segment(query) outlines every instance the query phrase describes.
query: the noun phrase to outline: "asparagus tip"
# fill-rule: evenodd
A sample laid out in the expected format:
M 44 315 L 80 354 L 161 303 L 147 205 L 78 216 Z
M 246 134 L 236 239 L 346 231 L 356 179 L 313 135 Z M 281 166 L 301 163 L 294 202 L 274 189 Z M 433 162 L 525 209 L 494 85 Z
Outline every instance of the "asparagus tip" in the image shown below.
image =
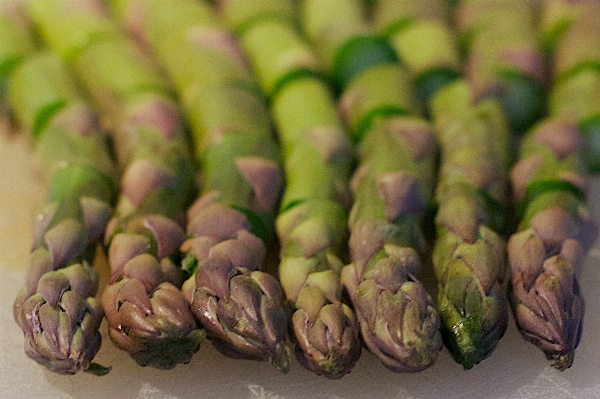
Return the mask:
M 571 351 L 565 354 L 555 354 L 547 356 L 552 360 L 552 366 L 556 368 L 556 369 L 560 371 L 564 371 L 572 366 L 574 359 L 574 351 Z
M 142 367 L 151 366 L 160 369 L 167 370 L 175 368 L 179 364 L 187 364 L 191 359 L 192 355 L 198 351 L 201 343 L 206 338 L 206 331 L 202 329 L 195 329 L 185 336 L 174 336 L 167 334 L 162 337 L 143 337 L 138 335 L 135 342 L 146 349 L 131 353 L 132 358 Z
M 507 322 L 505 318 L 500 319 L 493 330 L 483 332 L 472 319 L 467 318 L 449 327 L 446 323 L 442 323 L 443 332 L 442 335 L 445 343 L 455 361 L 463 366 L 464 370 L 469 370 L 482 361 L 489 357 L 496 347 L 498 342 L 506 330 Z
M 271 364 L 278 370 L 285 374 L 289 372 L 290 368 L 290 363 L 291 353 L 290 349 L 288 345 L 284 343 L 279 343 L 272 357 L 269 359 Z

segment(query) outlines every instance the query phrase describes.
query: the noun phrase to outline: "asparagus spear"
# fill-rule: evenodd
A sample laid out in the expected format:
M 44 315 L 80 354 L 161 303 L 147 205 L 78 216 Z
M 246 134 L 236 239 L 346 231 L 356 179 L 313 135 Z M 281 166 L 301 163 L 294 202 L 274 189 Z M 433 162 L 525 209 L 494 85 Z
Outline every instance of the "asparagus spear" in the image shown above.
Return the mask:
M 510 237 L 508 244 L 508 257 L 512 274 L 511 285 L 511 298 L 516 321 L 520 331 L 525 339 L 540 348 L 557 369 L 564 370 L 572 365 L 575 350 L 581 337 L 584 311 L 584 300 L 581 293 L 579 279 L 582 263 L 597 235 L 598 227 L 586 205 L 586 169 L 581 156 L 583 141 L 582 136 L 575 125 L 557 119 L 548 119 L 535 126 L 525 137 L 521 145 L 520 159 L 513 168 L 511 174 L 514 201 L 519 204 L 520 218 L 517 232 Z
M 188 363 L 206 333 L 198 325 L 181 290 L 182 272 L 179 267 L 179 247 L 185 239 L 183 227 L 184 213 L 192 198 L 193 168 L 183 124 L 167 84 L 143 54 L 119 32 L 118 27 L 107 17 L 101 1 L 60 0 L 56 1 L 32 1 L 30 10 L 44 40 L 63 57 L 69 60 L 77 76 L 110 124 L 114 145 L 123 174 L 116 214 L 107 228 L 108 259 L 111 269 L 111 279 L 103 294 L 102 299 L 111 338 L 116 345 L 130 354 L 137 363 L 164 369 L 174 368 L 178 363 Z M 66 25 L 71 30 L 69 35 L 63 35 Z
M 297 358 L 308 369 L 332 379 L 341 377 L 352 370 L 361 352 L 356 319 L 353 311 L 341 301 L 342 289 L 339 276 L 343 263 L 347 234 L 346 224 L 349 195 L 347 186 L 351 168 L 352 148 L 336 112 L 332 91 L 321 78 L 322 70 L 315 54 L 294 26 L 293 2 L 271 1 L 249 2 L 225 0 L 218 3 L 221 14 L 239 36 L 261 86 L 271 102 L 271 111 L 282 145 L 287 184 L 275 226 L 281 244 L 280 279 L 287 300 L 293 308 L 292 326 Z
M 506 233 L 504 210 L 506 205 L 507 179 L 509 160 L 509 142 L 508 129 L 500 106 L 495 99 L 487 99 L 473 105 L 471 87 L 464 81 L 457 81 L 443 89 L 433 98 L 432 113 L 441 149 L 439 179 L 435 195 L 438 207 L 435 219 L 437 234 L 432 256 L 434 269 L 438 283 L 438 307 L 442 320 L 442 334 L 446 345 L 457 362 L 469 369 L 490 355 L 507 327 L 508 307 L 505 292 L 507 282 L 505 264 L 505 242 L 502 235 Z
M 355 198 L 349 221 L 351 232 L 349 243 L 352 262 L 342 270 L 342 281 L 352 300 L 360 323 L 363 340 L 370 351 L 376 354 L 386 366 L 395 371 L 419 371 L 432 365 L 441 347 L 440 320 L 432 300 L 417 277 L 426 246 L 421 227 L 432 185 L 434 151 L 435 147 L 432 130 L 424 120 L 416 117 L 377 118 L 360 146 L 360 165 L 354 177 Z M 357 84 L 350 86 L 354 93 L 361 87 Z
M 441 88 L 461 76 L 461 67 L 455 35 L 449 23 L 450 15 L 447 0 L 412 1 L 408 0 L 380 0 L 373 2 L 373 22 L 378 32 L 388 39 L 397 53 L 403 65 L 411 75 L 413 80 L 417 97 L 426 110 L 432 96 Z
M 115 6 L 130 32 L 152 49 L 177 86 L 195 141 L 195 150 L 202 175 L 202 194 L 188 211 L 188 239 L 183 243 L 184 267 L 194 274 L 185 284 L 184 291 L 194 313 L 204 326 L 216 347 L 230 356 L 271 361 L 280 371 L 287 372 L 290 366 L 289 351 L 287 344 L 287 316 L 283 307 L 281 287 L 273 276 L 260 270 L 265 260 L 266 251 L 274 235 L 274 216 L 283 184 L 278 150 L 270 124 L 268 109 L 248 70 L 241 50 L 230 33 L 219 23 L 214 11 L 206 5 L 189 0 L 167 2 L 121 2 Z
M 349 247 L 352 263 L 343 268 L 341 278 L 355 309 L 361 330 L 362 338 L 368 349 L 379 357 L 385 366 L 395 371 L 420 371 L 432 365 L 442 346 L 439 317 L 431 298 L 417 278 L 426 245 L 421 226 L 433 190 L 435 138 L 430 125 L 417 116 L 405 116 L 419 109 L 414 100 L 409 75 L 399 65 L 389 44 L 374 35 L 365 18 L 365 11 L 359 1 L 316 1 L 306 0 L 301 3 L 302 25 L 308 37 L 319 50 L 324 62 L 343 88 L 339 102 L 340 113 L 358 145 L 359 165 L 351 184 L 355 198 L 348 220 L 350 230 Z M 349 69 L 343 63 L 355 66 L 352 75 L 338 73 Z M 375 58 L 373 54 L 391 56 Z
M 554 75 L 552 88 L 549 100 L 549 113 L 554 117 L 565 120 L 578 125 L 586 142 L 582 148 L 584 160 L 591 173 L 598 173 L 600 169 L 600 97 L 599 93 L 600 85 L 600 47 L 597 43 L 600 39 L 600 29 L 597 22 L 600 17 L 600 4 L 596 2 L 582 4 L 564 5 L 563 15 L 570 13 L 577 15 L 568 19 L 568 29 L 564 28 L 555 40 L 551 53 L 551 63 Z
M 501 103 L 511 130 L 517 133 L 522 132 L 542 117 L 546 110 L 546 99 L 547 73 L 535 26 L 535 3 L 517 0 L 461 0 L 455 8 L 455 16 L 462 46 L 466 55 L 465 75 L 472 87 L 474 98 L 482 98 L 491 96 L 498 98 Z
M 26 354 L 52 371 L 62 374 L 73 374 L 82 371 L 105 375 L 110 369 L 91 362 L 100 348 L 101 338 L 98 330 L 103 317 L 102 309 L 94 297 L 98 288 L 98 273 L 92 266 L 94 251 L 101 238 L 116 198 L 115 169 L 108 153 L 108 148 L 91 109 L 82 99 L 61 61 L 48 54 L 36 54 L 32 29 L 22 2 L 6 1 L 0 4 L 0 98 L 9 97 L 10 106 L 21 128 L 31 134 L 41 159 L 49 186 L 46 201 L 38 207 L 32 227 L 33 242 L 25 285 L 19 292 L 13 304 L 13 316 L 24 332 Z
M 110 157 L 106 140 L 89 105 L 83 100 L 60 58 L 46 53 L 26 55 L 10 75 L 8 91 L 11 106 L 21 126 L 32 135 L 49 183 L 47 197 L 36 213 L 32 227 L 33 245 L 31 250 L 25 285 L 19 292 L 13 306 L 14 317 L 24 332 L 26 354 L 52 371 L 62 374 L 74 374 L 83 370 L 103 375 L 110 370 L 91 362 L 101 346 L 100 324 L 105 314 L 95 298 L 98 288 L 98 273 L 93 267 L 95 249 L 100 242 L 114 206 L 117 194 L 116 170 Z
M 395 371 L 417 371 L 425 369 L 433 364 L 441 347 L 440 320 L 432 300 L 417 278 L 425 244 L 420 228 L 425 210 L 427 194 L 426 180 L 431 169 L 433 157 L 429 156 L 433 150 L 431 129 L 421 118 L 395 117 L 376 122 L 360 147 L 361 159 L 359 168 L 355 176 L 355 200 L 349 220 L 351 231 L 349 244 L 352 263 L 342 270 L 342 280 L 352 299 L 360 323 L 363 340 L 371 352 L 375 353 L 387 367 Z

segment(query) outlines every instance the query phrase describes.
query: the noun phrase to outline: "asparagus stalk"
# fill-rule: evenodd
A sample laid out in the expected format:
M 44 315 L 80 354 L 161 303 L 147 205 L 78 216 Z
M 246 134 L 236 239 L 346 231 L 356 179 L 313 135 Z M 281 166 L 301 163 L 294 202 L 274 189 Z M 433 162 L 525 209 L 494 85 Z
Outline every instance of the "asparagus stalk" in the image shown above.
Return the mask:
M 508 244 L 508 257 L 512 274 L 510 290 L 515 318 L 520 331 L 525 339 L 540 348 L 557 369 L 564 370 L 572 365 L 575 350 L 581 337 L 584 312 L 584 300 L 581 293 L 579 278 L 583 261 L 597 235 L 598 227 L 586 205 L 586 169 L 581 156 L 581 151 L 584 141 L 575 124 L 554 119 L 548 119 L 535 126 L 525 137 L 521 145 L 520 159 L 513 168 L 511 174 L 514 201 L 519 204 L 520 218 L 517 232 L 510 237 Z
M 363 340 L 370 351 L 376 354 L 387 367 L 395 371 L 420 371 L 433 364 L 441 347 L 440 320 L 432 300 L 417 278 L 426 245 L 421 227 L 432 185 L 433 160 L 435 146 L 431 127 L 422 119 L 415 117 L 392 117 L 377 119 L 360 146 L 360 165 L 353 179 L 355 198 L 349 221 L 351 232 L 349 243 L 352 262 L 342 270 L 342 281 L 352 300 L 360 323 Z M 351 85 L 353 91 L 360 87 Z
M 543 116 L 546 110 L 546 88 L 548 79 L 542 50 L 534 23 L 536 11 L 535 2 L 512 0 L 461 0 L 455 8 L 455 16 L 457 27 L 466 56 L 465 75 L 472 87 L 474 97 L 478 99 L 491 96 L 499 99 L 512 132 L 520 133 L 524 131 Z
M 408 0 L 380 0 L 373 2 L 372 19 L 377 31 L 389 40 L 399 57 L 402 64 L 411 75 L 417 96 L 422 105 L 426 110 L 432 96 L 444 86 L 461 76 L 461 65 L 455 35 L 449 23 L 450 17 L 449 6 L 447 0 L 412 1 Z
M 568 5 L 560 3 L 562 12 L 555 17 L 564 16 L 555 23 L 562 27 L 560 35 L 555 34 L 554 45 L 551 51 L 551 63 L 553 70 L 553 84 L 549 100 L 549 112 L 551 116 L 577 124 L 587 144 L 582 147 L 584 160 L 590 172 L 597 174 L 600 170 L 600 48 L 597 43 L 600 39 L 600 29 L 597 22 L 600 17 L 600 4 L 596 2 Z M 550 14 L 554 3 L 550 3 L 545 14 Z
M 270 101 L 272 114 L 282 145 L 285 173 L 287 182 L 276 223 L 276 229 L 281 245 L 279 272 L 281 282 L 287 300 L 293 309 L 291 324 L 296 345 L 296 355 L 301 364 L 316 373 L 332 379 L 339 378 L 352 370 L 361 352 L 356 319 L 353 311 L 341 301 L 342 288 L 339 275 L 344 262 L 347 234 L 347 207 L 349 203 L 348 181 L 351 167 L 352 147 L 337 114 L 332 91 L 322 79 L 322 69 L 315 54 L 296 29 L 292 2 L 272 1 L 249 2 L 225 0 L 218 3 L 220 13 L 238 35 L 257 76 L 262 89 Z
M 507 327 L 508 309 L 505 290 L 507 282 L 505 263 L 505 243 L 503 236 L 506 232 L 505 214 L 509 157 L 509 142 L 508 129 L 499 103 L 493 99 L 483 100 L 473 105 L 471 87 L 464 81 L 458 81 L 442 89 L 433 99 L 432 112 L 441 149 L 440 169 L 435 197 L 438 205 L 435 221 L 437 234 L 432 256 L 434 269 L 438 283 L 438 307 L 442 320 L 442 334 L 446 345 L 457 362 L 469 369 L 490 355 Z
M 343 268 L 341 278 L 356 311 L 363 341 L 369 350 L 378 356 L 385 366 L 395 371 L 420 371 L 432 365 L 441 349 L 440 320 L 432 300 L 416 277 L 427 245 L 420 226 L 433 191 L 434 161 L 436 152 L 435 137 L 429 124 L 417 116 L 406 116 L 417 112 L 418 108 L 414 99 L 409 76 L 397 63 L 393 49 L 387 42 L 374 35 L 365 18 L 365 11 L 359 1 L 305 1 L 301 3 L 302 27 L 343 89 L 339 102 L 340 113 L 358 145 L 359 165 L 351 182 L 354 198 L 348 221 L 350 230 L 349 247 L 352 263 Z M 353 70 L 353 74 L 339 72 Z
M 13 313 L 25 336 L 25 351 L 27 355 L 50 370 L 60 374 L 74 374 L 83 370 L 103 375 L 110 370 L 91 362 L 101 346 L 100 325 L 105 313 L 96 298 L 99 276 L 93 265 L 95 249 L 101 241 L 117 197 L 117 184 L 116 169 L 109 154 L 107 143 L 94 113 L 79 93 L 64 64 L 58 57 L 48 53 L 24 54 L 22 60 L 9 76 L 8 93 L 11 107 L 22 128 L 30 133 L 35 142 L 49 185 L 46 199 L 36 212 L 32 228 L 33 241 L 25 283 L 14 302 Z
M 25 337 L 24 348 L 27 355 L 53 372 L 68 374 L 86 371 L 101 375 L 111 370 L 91 362 L 101 346 L 101 337 L 98 330 L 104 314 L 95 297 L 98 287 L 98 273 L 92 266 L 95 249 L 100 240 L 116 199 L 115 168 L 108 154 L 108 147 L 96 121 L 94 114 L 82 98 L 60 60 L 48 54 L 36 54 L 32 28 L 22 2 L 7 1 L 0 3 L 0 100 L 6 96 L 19 126 L 31 135 L 36 145 L 49 186 L 47 197 L 37 210 L 32 226 L 32 246 L 25 284 L 13 302 L 13 316 L 22 329 Z
M 282 305 L 282 289 L 276 278 L 261 270 L 266 253 L 274 234 L 274 218 L 283 184 L 278 148 L 275 142 L 267 106 L 247 67 L 241 50 L 229 31 L 219 22 L 213 10 L 206 5 L 190 0 L 137 3 L 133 1 L 114 3 L 115 8 L 131 33 L 152 49 L 165 68 L 168 75 L 175 82 L 195 140 L 195 151 L 202 175 L 202 193 L 188 212 L 188 238 L 181 247 L 184 254 L 184 267 L 194 273 L 185 284 L 184 291 L 193 312 L 206 329 L 209 337 L 218 349 L 230 356 L 270 361 L 278 369 L 286 373 L 290 366 L 290 353 L 287 343 L 287 316 Z
M 170 369 L 181 363 L 188 363 L 206 334 L 198 325 L 180 288 L 183 275 L 179 267 L 179 247 L 186 237 L 183 228 L 185 208 L 191 203 L 193 188 L 193 167 L 183 124 L 167 84 L 142 53 L 122 35 L 106 13 L 101 1 L 60 0 L 56 1 L 32 1 L 30 11 L 46 43 L 70 63 L 78 78 L 98 106 L 110 125 L 118 162 L 123 174 L 116 213 L 107 228 L 106 241 L 112 277 L 101 298 L 109 326 L 110 337 L 117 346 L 127 352 L 139 365 Z M 65 26 L 69 28 L 70 34 L 64 35 Z

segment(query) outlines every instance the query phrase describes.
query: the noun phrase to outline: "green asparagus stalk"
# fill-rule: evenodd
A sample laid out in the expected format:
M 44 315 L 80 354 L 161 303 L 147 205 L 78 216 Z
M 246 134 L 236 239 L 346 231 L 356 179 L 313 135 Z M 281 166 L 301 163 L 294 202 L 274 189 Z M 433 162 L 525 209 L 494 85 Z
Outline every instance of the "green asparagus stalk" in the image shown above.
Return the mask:
M 500 105 L 495 99 L 489 99 L 473 104 L 471 88 L 465 81 L 458 81 L 442 89 L 433 99 L 432 112 L 441 149 L 440 169 L 435 197 L 438 207 L 435 219 L 437 234 L 432 256 L 434 269 L 438 283 L 438 307 L 442 320 L 442 334 L 446 345 L 457 362 L 469 369 L 490 355 L 507 327 L 508 309 L 506 294 L 505 242 L 503 236 L 506 232 L 505 214 L 510 141 L 506 124 Z
M 356 263 L 344 269 L 342 278 L 351 295 L 360 322 L 364 340 L 369 348 L 389 367 L 398 371 L 416 371 L 431 365 L 441 346 L 437 315 L 420 283 L 410 284 L 406 273 L 417 273 L 420 261 L 412 245 L 416 245 L 420 231 L 411 237 L 412 232 L 404 235 L 386 218 L 397 219 L 392 201 L 400 200 L 395 189 L 399 187 L 398 180 L 387 185 L 388 209 L 379 189 L 385 190 L 376 180 L 378 173 L 390 172 L 400 165 L 391 161 L 391 156 L 408 155 L 394 148 L 402 141 L 402 129 L 422 129 L 426 124 L 421 125 L 413 119 L 397 117 L 410 111 L 413 106 L 406 76 L 397 66 L 394 52 L 385 41 L 373 36 L 363 19 L 364 12 L 358 2 L 302 2 L 303 27 L 342 87 L 348 86 L 342 95 L 342 112 L 356 142 L 362 142 L 361 164 L 355 178 L 357 196 L 350 218 L 351 235 L 350 250 Z M 410 320 L 411 327 L 403 331 L 401 322 L 392 322 L 405 316 Z M 412 192 L 414 201 L 422 200 L 416 183 Z M 432 156 L 432 147 L 427 145 L 424 139 L 422 150 Z M 377 281 L 377 273 L 390 276 L 388 280 Z M 425 176 L 427 167 L 425 162 L 423 172 Z M 395 295 L 395 300 L 384 300 Z M 410 305 L 409 295 L 415 300 Z M 411 252 L 405 258 L 402 252 Z M 404 312 L 407 307 L 413 311 Z
M 278 369 L 286 373 L 290 366 L 290 353 L 287 343 L 287 316 L 282 305 L 282 289 L 276 278 L 261 270 L 274 234 L 274 218 L 283 185 L 283 175 L 266 102 L 252 78 L 241 49 L 231 34 L 219 21 L 213 10 L 206 5 L 192 0 L 179 0 L 167 2 L 148 2 L 122 1 L 113 5 L 130 32 L 153 51 L 177 86 L 183 107 L 190 123 L 195 145 L 195 151 L 202 176 L 202 193 L 188 211 L 188 239 L 183 243 L 184 267 L 194 273 L 185 283 L 184 291 L 193 312 L 206 329 L 209 337 L 218 349 L 230 356 L 270 361 Z
M 370 351 L 376 354 L 387 367 L 395 371 L 419 371 L 433 365 L 441 348 L 440 319 L 432 300 L 417 278 L 426 245 L 421 227 L 433 183 L 434 137 L 430 126 L 422 119 L 415 117 L 378 118 L 360 146 L 360 165 L 354 177 L 355 198 L 349 221 L 351 232 L 349 243 L 352 262 L 342 270 L 342 281 L 352 300 L 360 323 L 363 340 Z M 353 91 L 360 86 L 351 85 Z
M 455 35 L 449 23 L 450 17 L 449 5 L 446 0 L 431 0 L 421 1 L 399 0 L 379 0 L 373 2 L 373 15 L 372 19 L 377 31 L 389 40 L 399 57 L 402 64 L 411 75 L 414 83 L 416 94 L 422 105 L 426 110 L 432 96 L 444 86 L 461 76 L 461 65 Z
M 520 133 L 524 131 L 543 116 L 546 111 L 546 89 L 548 78 L 542 50 L 535 25 L 536 8 L 533 2 L 514 0 L 461 0 L 455 8 L 455 17 L 460 40 L 466 56 L 465 75 L 472 87 L 474 97 L 478 99 L 491 96 L 499 99 L 512 132 Z
M 549 114 L 554 117 L 565 120 L 578 125 L 586 142 L 584 146 L 582 155 L 589 170 L 593 173 L 600 173 L 600 47 L 597 43 L 600 39 L 600 29 L 597 22 L 600 17 L 600 6 L 597 2 L 587 3 L 582 4 L 562 5 L 564 17 L 568 22 L 562 22 L 566 26 L 555 41 L 551 53 L 551 63 L 553 70 L 553 84 L 549 100 Z M 570 14 L 575 14 L 571 17 L 566 17 Z M 552 3 L 546 6 L 551 7 Z
M 341 301 L 342 289 L 339 275 L 344 262 L 348 232 L 346 226 L 349 201 L 348 183 L 352 159 L 352 147 L 337 114 L 332 91 L 322 78 L 323 70 L 315 54 L 296 29 L 292 2 L 272 1 L 251 2 L 224 0 L 217 3 L 220 13 L 238 35 L 252 65 L 262 89 L 269 98 L 272 116 L 282 145 L 286 185 L 276 223 L 276 229 L 281 245 L 279 276 L 286 298 L 293 310 L 291 323 L 298 361 L 308 369 L 332 379 L 339 378 L 351 371 L 359 357 L 361 350 L 355 313 Z
M 360 326 L 362 339 L 368 349 L 379 357 L 383 364 L 394 371 L 420 371 L 432 365 L 441 349 L 440 320 L 432 300 L 416 277 L 427 245 L 421 227 L 427 207 L 433 193 L 434 161 L 436 152 L 435 137 L 429 124 L 417 116 L 406 116 L 419 112 L 413 94 L 409 75 L 400 66 L 389 43 L 374 35 L 365 17 L 365 12 L 360 1 L 316 1 L 306 0 L 301 3 L 302 27 L 343 89 L 339 102 L 340 114 L 358 145 L 359 165 L 351 181 L 354 197 L 348 223 L 350 229 L 349 248 L 352 263 L 343 268 L 341 278 L 355 309 Z M 351 75 L 338 72 L 353 70 Z M 390 56 L 376 58 L 373 54 Z
M 178 265 L 180 256 L 179 249 L 185 238 L 183 226 L 185 210 L 193 198 L 193 166 L 184 127 L 168 85 L 163 78 L 151 65 L 151 61 L 120 33 L 118 27 L 107 15 L 102 1 L 60 0 L 50 2 L 42 0 L 30 2 L 30 11 L 44 41 L 70 63 L 77 76 L 105 117 L 110 127 L 119 165 L 122 170 L 121 191 L 115 215 L 107 228 L 106 237 L 111 278 L 103 294 L 102 299 L 112 341 L 141 365 L 167 369 L 189 362 L 206 333 L 199 327 L 180 288 L 183 274 Z M 69 27 L 69 35 L 64 34 L 65 27 Z
M 576 125 L 558 120 L 545 120 L 533 128 L 525 137 L 521 145 L 520 158 L 513 168 L 511 174 L 514 201 L 519 204 L 520 218 L 517 232 L 510 237 L 508 244 L 508 257 L 512 274 L 511 285 L 511 298 L 517 326 L 525 339 L 540 348 L 557 369 L 564 370 L 572 365 L 575 350 L 579 343 L 583 327 L 584 305 L 579 279 L 583 260 L 597 236 L 598 227 L 586 204 L 586 168 L 580 155 L 584 141 Z
M 19 292 L 13 306 L 14 317 L 25 335 L 25 351 L 27 355 L 50 370 L 60 374 L 73 374 L 84 371 L 105 375 L 110 369 L 91 362 L 101 346 L 100 324 L 104 316 L 103 310 L 96 298 L 99 276 L 93 265 L 95 251 L 102 238 L 117 198 L 117 182 L 116 169 L 109 154 L 106 138 L 100 128 L 95 114 L 79 93 L 64 64 L 58 57 L 45 53 L 23 54 L 22 60 L 10 75 L 8 86 L 9 103 L 21 127 L 32 135 L 49 184 L 47 195 L 43 204 L 37 209 L 32 227 L 33 244 L 30 255 L 25 285 Z

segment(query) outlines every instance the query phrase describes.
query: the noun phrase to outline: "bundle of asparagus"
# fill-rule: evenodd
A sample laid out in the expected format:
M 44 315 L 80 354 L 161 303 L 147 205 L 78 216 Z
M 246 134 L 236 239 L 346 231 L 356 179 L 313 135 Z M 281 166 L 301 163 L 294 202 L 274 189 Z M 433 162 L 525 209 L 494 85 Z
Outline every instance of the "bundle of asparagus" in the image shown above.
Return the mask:
M 105 14 L 102 1 L 95 0 L 35 0 L 30 3 L 30 10 L 41 36 L 50 47 L 68 61 L 78 77 L 106 118 L 110 129 L 119 165 L 123 172 L 116 214 L 107 228 L 106 241 L 112 276 L 102 296 L 102 301 L 113 342 L 128 353 L 141 365 L 167 369 L 190 360 L 206 333 L 199 327 L 180 288 L 183 276 L 179 266 L 179 247 L 186 237 L 182 227 L 185 209 L 192 200 L 193 184 L 193 166 L 183 125 L 168 86 L 146 57 L 121 34 L 116 24 Z
M 417 116 L 406 116 L 417 113 L 418 107 L 414 98 L 409 76 L 397 63 L 394 51 L 388 43 L 373 34 L 360 1 L 338 1 L 306 0 L 301 3 L 302 27 L 342 89 L 339 105 L 340 113 L 358 145 L 359 165 L 351 181 L 354 199 L 348 222 L 350 230 L 349 247 L 352 263 L 342 269 L 342 280 L 356 311 L 364 343 L 371 352 L 377 355 L 384 365 L 395 371 L 420 371 L 432 365 L 442 346 L 439 317 L 431 298 L 416 277 L 427 246 L 422 229 L 425 214 L 433 192 L 434 169 L 436 150 L 434 133 L 428 123 Z M 339 72 L 351 70 L 352 74 Z
M 188 238 L 180 248 L 185 255 L 183 266 L 193 274 L 182 288 L 193 312 L 206 329 L 209 337 L 218 349 L 231 356 L 269 361 L 285 373 L 290 367 L 289 350 L 287 343 L 287 317 L 283 307 L 281 287 L 275 277 L 261 270 L 268 247 L 274 234 L 274 216 L 283 185 L 278 149 L 275 142 L 267 106 L 244 61 L 244 56 L 231 34 L 219 23 L 213 10 L 206 5 L 192 0 L 181 0 L 165 2 L 140 2 L 136 0 L 114 1 L 113 7 L 134 37 L 151 49 L 176 84 L 183 108 L 191 124 L 198 164 L 202 175 L 202 194 L 188 211 Z
M 573 3 L 561 1 L 551 1 L 544 5 L 544 24 L 541 28 L 549 45 L 550 63 L 553 74 L 552 88 L 549 99 L 549 115 L 578 125 L 586 143 L 582 148 L 582 156 L 590 172 L 595 173 L 600 172 L 600 48 L 600 26 L 598 22 L 600 15 L 600 3 L 594 1 Z
M 373 2 L 372 9 L 372 19 L 378 32 L 389 40 L 399 57 L 402 64 L 410 74 L 414 83 L 416 94 L 423 107 L 427 109 L 430 100 L 440 88 L 460 77 L 461 67 L 455 35 L 450 24 L 450 12 L 447 0 L 432 0 L 422 1 L 400 0 L 378 0 Z
M 441 151 L 440 167 L 436 192 L 438 208 L 435 218 L 437 237 L 433 251 L 433 266 L 439 284 L 438 299 L 438 309 L 442 318 L 442 334 L 446 345 L 457 362 L 467 370 L 490 355 L 507 327 L 508 309 L 506 294 L 505 242 L 502 236 L 507 232 L 505 209 L 507 202 L 507 176 L 510 159 L 509 150 L 510 138 L 501 107 L 494 98 L 472 103 L 473 94 L 468 82 L 458 81 L 442 89 L 433 99 L 431 106 Z
M 576 126 L 570 123 L 558 120 L 545 120 L 529 131 L 522 142 L 520 158 L 513 168 L 511 173 L 514 201 L 519 204 L 520 217 L 518 229 L 510 238 L 508 245 L 508 255 L 512 273 L 511 296 L 517 324 L 524 338 L 540 348 L 557 369 L 564 370 L 572 365 L 575 350 L 581 337 L 584 306 L 579 280 L 583 259 L 596 238 L 598 227 L 586 206 L 586 168 L 581 157 L 582 137 Z
M 539 43 L 535 22 L 536 8 L 535 2 L 516 0 L 462 0 L 455 6 L 455 20 L 461 45 L 466 56 L 465 75 L 472 87 L 473 98 L 495 97 L 500 101 L 511 130 L 518 133 L 524 131 L 543 116 L 546 110 L 546 98 L 547 72 L 541 47 Z
M 344 263 L 347 234 L 346 221 L 349 202 L 348 182 L 353 154 L 352 147 L 337 114 L 332 91 L 322 78 L 322 70 L 316 56 L 295 27 L 295 16 L 292 2 L 276 0 L 254 2 L 224 0 L 217 3 L 220 13 L 238 35 L 256 73 L 262 89 L 270 101 L 272 115 L 281 141 L 287 182 L 276 224 L 277 233 L 281 243 L 280 279 L 287 300 L 293 308 L 292 325 L 297 357 L 305 367 L 329 378 L 340 378 L 353 368 L 361 352 L 356 319 L 353 311 L 341 301 L 342 289 L 339 274 Z
M 167 369 L 190 360 L 206 333 L 218 349 L 229 356 L 269 361 L 286 373 L 290 364 L 286 329 L 290 323 L 300 363 L 318 374 L 337 379 L 351 371 L 360 355 L 359 327 L 365 346 L 393 371 L 420 371 L 434 363 L 443 339 L 456 361 L 468 369 L 490 355 L 507 327 L 505 248 L 509 130 L 524 131 L 544 114 L 546 74 L 533 25 L 534 5 L 517 1 L 461 0 L 455 8 L 461 43 L 467 55 L 466 81 L 459 80 L 458 58 L 442 1 L 381 0 L 369 3 L 373 25 L 368 25 L 365 4 L 359 0 L 254 1 L 220 0 L 212 6 L 192 0 L 112 0 L 112 7 L 140 47 L 125 38 L 101 0 L 30 0 L 28 8 L 42 39 L 57 54 L 36 53 L 28 20 L 17 1 L 0 1 L 0 100 L 8 94 L 8 103 L 21 127 L 33 136 L 50 186 L 32 227 L 33 243 L 25 285 L 14 302 L 14 318 L 25 333 L 25 353 L 50 370 L 66 375 L 84 371 L 102 374 L 110 369 L 91 363 L 101 344 L 99 325 L 106 312 L 111 339 L 141 364 Z M 511 298 L 518 326 L 525 339 L 537 345 L 560 371 L 570 367 L 581 335 L 584 307 L 578 280 L 582 262 L 599 229 L 586 206 L 585 171 L 598 171 L 600 99 L 598 2 L 553 0 L 544 4 L 541 33 L 555 72 L 548 119 L 529 131 L 522 142 L 520 159 L 510 174 L 520 223 L 507 248 L 512 273 Z M 438 311 L 417 277 L 428 247 L 423 228 L 433 193 L 436 146 L 432 126 L 418 115 L 429 106 L 441 148 L 441 167 L 435 195 L 437 236 L 432 260 L 438 284 Z M 96 300 L 99 273 L 93 268 L 95 251 L 104 236 L 112 275 L 100 308 Z M 281 244 L 280 281 L 261 270 L 275 229 Z M 190 123 L 202 192 L 193 204 L 194 165 L 176 97 Z M 117 174 L 100 121 L 109 129 L 123 177 L 118 197 Z M 70 66 L 101 112 L 101 121 L 69 74 Z M 358 147 L 358 167 L 350 181 L 354 158 L 350 137 Z M 283 162 L 271 128 L 273 121 L 283 148 Z M 282 304 L 282 288 L 293 315 L 289 321 Z M 357 313 L 341 301 L 344 287 Z M 288 183 L 279 204 L 283 187 L 282 162 Z

